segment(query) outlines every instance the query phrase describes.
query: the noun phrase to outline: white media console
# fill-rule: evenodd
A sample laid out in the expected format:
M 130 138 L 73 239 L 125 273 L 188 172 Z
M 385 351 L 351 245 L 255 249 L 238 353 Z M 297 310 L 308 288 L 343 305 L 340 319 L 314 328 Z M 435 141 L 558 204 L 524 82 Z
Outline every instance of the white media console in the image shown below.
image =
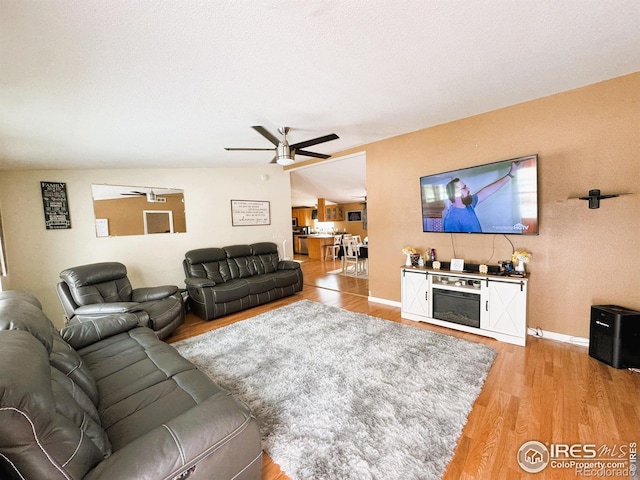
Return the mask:
M 526 344 L 527 327 L 526 317 L 527 305 L 527 279 L 523 277 L 513 277 L 485 274 L 438 270 L 419 267 L 402 267 L 401 272 L 401 314 L 402 318 L 429 323 L 462 331 L 491 337 L 501 341 L 523 346 Z

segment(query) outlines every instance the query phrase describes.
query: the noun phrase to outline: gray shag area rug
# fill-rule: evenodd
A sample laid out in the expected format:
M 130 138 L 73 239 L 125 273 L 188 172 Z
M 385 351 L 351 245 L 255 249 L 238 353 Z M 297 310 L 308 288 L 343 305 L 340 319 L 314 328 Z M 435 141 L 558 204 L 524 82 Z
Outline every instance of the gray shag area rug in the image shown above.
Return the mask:
M 376 479 L 382 480 L 439 479 L 443 475 L 473 404 L 480 392 L 496 351 L 483 345 L 307 300 L 303 300 L 258 316 L 173 344 L 183 356 L 189 359 L 215 381 L 249 405 L 261 427 L 263 448 L 292 480 Z

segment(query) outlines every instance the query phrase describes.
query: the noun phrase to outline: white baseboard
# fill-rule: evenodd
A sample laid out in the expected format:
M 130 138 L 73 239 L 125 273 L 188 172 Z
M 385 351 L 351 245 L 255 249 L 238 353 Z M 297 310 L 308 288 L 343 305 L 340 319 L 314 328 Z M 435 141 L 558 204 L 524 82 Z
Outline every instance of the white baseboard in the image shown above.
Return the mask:
M 375 303 L 378 303 L 396 307 L 401 308 L 401 302 L 397 301 L 394 301 L 382 298 L 376 297 L 368 296 L 368 301 Z
M 543 329 L 528 328 L 528 334 L 535 337 L 548 339 L 565 343 L 568 343 L 580 346 L 587 347 L 589 346 L 589 339 L 587 338 L 572 336 L 564 334 L 542 330 Z M 541 332 L 543 334 L 538 336 L 537 332 Z

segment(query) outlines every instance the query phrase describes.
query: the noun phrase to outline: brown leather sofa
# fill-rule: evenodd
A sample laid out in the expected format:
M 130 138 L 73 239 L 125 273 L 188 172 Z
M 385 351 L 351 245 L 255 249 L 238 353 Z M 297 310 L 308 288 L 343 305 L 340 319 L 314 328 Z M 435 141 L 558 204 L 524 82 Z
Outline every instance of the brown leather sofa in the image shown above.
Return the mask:
M 248 407 L 213 382 L 169 345 L 159 340 L 151 329 L 139 325 L 137 316 L 129 313 L 111 315 L 70 326 L 58 332 L 42 311 L 38 300 L 29 294 L 9 291 L 0 293 L 0 479 L 79 480 L 147 479 L 151 480 L 216 479 L 257 480 L 261 478 L 261 449 L 259 428 Z
M 183 266 L 186 276 L 185 282 L 189 295 L 189 304 L 196 315 L 205 320 L 209 320 L 295 294 L 303 289 L 303 274 L 299 263 L 291 260 L 279 260 L 277 245 L 271 242 L 261 242 L 248 245 L 236 245 L 219 248 L 206 248 L 188 251 L 183 262 Z

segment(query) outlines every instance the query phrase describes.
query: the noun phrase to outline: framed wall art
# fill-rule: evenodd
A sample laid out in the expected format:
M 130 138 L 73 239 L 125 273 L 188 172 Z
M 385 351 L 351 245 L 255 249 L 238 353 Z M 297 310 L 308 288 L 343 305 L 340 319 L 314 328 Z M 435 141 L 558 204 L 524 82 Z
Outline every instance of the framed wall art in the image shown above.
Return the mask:
M 54 229 L 70 229 L 71 225 L 67 198 L 66 183 L 60 182 L 49 182 L 41 181 L 41 189 L 45 221 L 45 226 L 47 230 Z
M 351 211 L 347 211 L 346 214 L 346 218 L 347 222 L 362 222 L 363 218 L 362 214 L 362 210 L 353 210 Z
M 231 200 L 232 226 L 247 226 L 270 225 L 270 201 L 238 200 Z

